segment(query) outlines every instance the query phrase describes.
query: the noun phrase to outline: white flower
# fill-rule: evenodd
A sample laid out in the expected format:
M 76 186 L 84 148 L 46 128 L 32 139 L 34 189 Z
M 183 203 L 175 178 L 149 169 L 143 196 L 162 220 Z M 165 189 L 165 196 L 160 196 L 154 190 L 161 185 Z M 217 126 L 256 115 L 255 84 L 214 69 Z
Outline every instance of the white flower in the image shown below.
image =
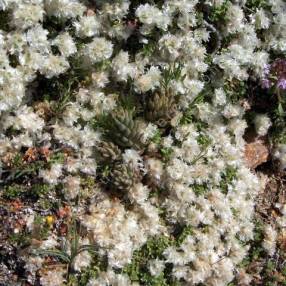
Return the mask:
M 286 168 L 286 144 L 280 144 L 277 146 L 276 147 L 274 151 L 274 157 L 280 161 L 280 167 L 282 170 Z
M 268 254 L 272 256 L 275 253 L 276 247 L 277 231 L 270 225 L 266 225 L 265 227 L 264 234 L 264 238 L 262 244 L 263 248 L 268 252 Z
M 181 52 L 180 49 L 182 45 L 182 39 L 173 35 L 169 34 L 165 34 L 159 41 L 159 49 L 160 49 L 162 54 L 165 58 L 173 61 L 180 56 Z
M 139 204 L 144 204 L 147 200 L 150 192 L 148 188 L 140 183 L 137 184 L 131 188 L 128 194 L 128 197 L 132 200 L 130 201 L 134 201 Z
M 133 168 L 138 169 L 144 169 L 143 162 L 142 158 L 136 150 L 132 149 L 126 149 L 122 156 L 123 158 L 123 162 L 126 164 L 131 164 Z
M 67 198 L 67 199 L 71 200 L 75 198 L 79 193 L 80 189 L 80 179 L 79 177 L 69 176 L 67 177 L 66 177 L 64 181 L 64 185 L 66 190 L 65 195 Z
M 6 120 L 3 120 L 3 124 L 2 122 L 4 128 L 8 128 L 13 125 L 14 128 L 18 130 L 23 129 L 27 130 L 29 133 L 33 133 L 41 130 L 44 126 L 44 120 L 39 117 L 36 113 L 34 113 L 32 108 L 25 105 L 23 105 L 16 111 L 15 116 L 10 116 L 6 117 Z
M 215 89 L 215 92 L 213 100 L 214 105 L 219 106 L 225 105 L 226 103 L 226 96 L 224 90 L 221 88 L 217 88 L 219 89 Z
M 14 9 L 11 23 L 18 28 L 24 30 L 38 23 L 43 21 L 44 11 L 42 5 L 24 4 L 20 4 Z
M 88 286 L 107 286 L 111 285 L 118 286 L 136 286 L 130 281 L 128 276 L 124 274 L 114 274 L 116 273 L 112 270 L 110 269 L 109 268 L 107 272 L 101 272 L 97 278 L 90 279 L 87 285 Z
M 214 63 L 219 65 L 224 71 L 227 77 L 231 79 L 234 77 L 239 78 L 237 79 L 244 80 L 248 78 L 247 69 L 243 66 L 251 63 L 253 55 L 252 49 L 246 49 L 241 46 L 237 44 L 234 44 L 229 47 L 229 50 L 213 57 L 213 61 Z
M 177 23 L 178 27 L 182 30 L 187 32 L 188 30 L 189 32 L 190 27 L 192 27 L 196 26 L 198 20 L 195 13 L 183 13 L 179 15 Z
M 74 264 L 74 268 L 76 271 L 80 271 L 84 268 L 88 267 L 91 263 L 92 262 L 92 258 L 89 252 L 88 251 L 84 251 L 80 253 L 75 257 Z
M 92 42 L 86 45 L 85 50 L 85 55 L 88 56 L 91 62 L 92 63 L 101 62 L 101 61 L 109 59 L 112 55 L 113 51 L 113 44 L 109 41 L 104 38 L 94 38 Z
M 254 119 L 254 122 L 257 134 L 261 136 L 263 136 L 267 134 L 269 128 L 272 124 L 270 118 L 266 115 L 262 114 L 258 114 Z
M 135 87 L 138 91 L 139 92 L 143 93 L 155 88 L 155 87 L 159 86 L 160 82 L 161 74 L 158 68 L 154 66 L 152 66 L 146 74 L 144 74 L 135 80 Z
M 148 4 L 140 5 L 136 10 L 136 15 L 142 23 L 143 23 L 147 25 L 147 32 L 154 26 L 156 26 L 161 29 L 166 30 L 171 20 L 169 16 L 156 7 L 151 5 L 147 3 Z M 141 31 L 144 33 L 144 30 Z
M 166 148 L 170 148 L 173 144 L 174 143 L 173 140 L 172 136 L 169 135 L 169 136 L 163 138 L 162 141 L 162 146 Z
M 52 249 L 56 248 L 59 244 L 57 240 L 57 237 L 54 235 L 52 235 L 47 238 L 47 239 L 42 242 L 40 247 L 45 250 L 46 249 Z
M 113 59 L 112 64 L 113 72 L 116 78 L 120 81 L 125 81 L 125 83 L 128 79 L 129 78 L 133 78 L 136 76 L 137 72 L 136 66 L 134 64 L 130 64 L 129 61 L 129 57 L 128 52 L 124 52 L 122 51 Z
M 96 161 L 92 158 L 85 158 L 81 160 L 82 165 L 81 169 L 81 173 L 82 172 L 88 175 L 96 175 L 96 170 L 97 166 Z
M 50 54 L 45 59 L 43 65 L 40 70 L 40 72 L 46 76 L 47 78 L 51 78 L 65 72 L 70 66 L 68 61 L 63 57 L 57 56 Z
M 117 95 L 115 94 L 110 94 L 107 96 L 102 92 L 98 91 L 100 90 L 94 89 L 96 90 L 90 90 L 90 103 L 92 107 L 93 107 L 96 114 L 102 114 L 103 112 L 107 112 L 112 110 L 116 107 L 117 101 L 116 103 Z
M 57 183 L 58 182 L 58 178 L 62 175 L 62 165 L 60 164 L 53 164 L 50 169 L 46 170 L 40 170 L 39 175 L 39 177 L 42 177 L 47 183 L 52 184 L 52 185 Z
M 152 6 L 149 4 L 144 4 L 146 5 L 141 5 L 137 8 L 136 13 L 136 15 L 140 20 L 143 23 L 150 25 L 154 23 L 156 23 L 156 16 L 160 13 L 159 9 L 154 6 Z
M 49 50 L 49 44 L 47 36 L 48 36 L 48 31 L 44 29 L 41 25 L 35 25 L 28 30 L 26 34 L 26 39 L 29 45 L 29 46 L 32 50 L 36 50 L 42 53 L 47 53 Z
M 24 81 L 22 72 L 17 69 L 11 68 L 0 69 L 0 82 L 2 86 L 0 90 L 0 112 L 9 110 L 16 107 L 19 107 L 21 101 L 25 94 Z
M 177 11 L 181 12 L 182 13 L 188 13 L 192 12 L 194 8 L 198 1 L 196 0 L 167 0 L 166 2 L 165 0 L 165 5 L 166 9 L 170 10 L 170 12 L 174 13 Z
M 79 37 L 91 37 L 96 35 L 99 34 L 100 24 L 100 23 L 96 16 L 94 15 L 90 16 L 85 16 L 80 18 L 79 22 L 75 22 L 74 25 L 76 29 L 76 32 Z
M 108 74 L 106 72 L 102 71 L 100 72 L 96 72 L 92 73 L 92 81 L 93 85 L 97 88 L 104 88 L 109 81 L 108 76 Z
M 237 5 L 234 5 L 230 4 L 226 14 L 226 16 L 228 20 L 226 27 L 228 32 L 231 33 L 237 32 L 238 31 L 242 29 L 244 24 L 244 14 L 242 9 Z
M 146 162 L 146 167 L 150 176 L 154 178 L 155 180 L 160 181 L 163 175 L 163 165 L 161 161 L 157 159 L 151 158 L 149 158 Z
M 62 286 L 64 282 L 64 276 L 65 272 L 63 269 L 57 268 L 59 269 L 44 271 L 41 275 L 40 281 L 41 285 L 46 286 Z
M 86 9 L 86 7 L 81 3 L 77 0 L 45 0 L 45 9 L 48 15 L 52 15 L 58 17 L 70 18 L 74 18 L 78 16 L 81 16 Z
M 267 64 L 269 60 L 269 54 L 266 52 L 262 51 L 258 51 L 254 53 L 253 56 L 252 62 L 253 68 L 254 71 L 259 78 L 263 78 L 264 71 L 265 67 Z
M 77 52 L 77 49 L 75 43 L 73 39 L 69 34 L 70 33 L 64 32 L 66 33 L 61 34 L 54 39 L 53 42 L 54 45 L 58 46 L 59 49 L 62 55 L 66 57 L 72 55 Z
M 123 206 L 119 201 L 113 201 L 107 198 L 106 198 L 95 205 L 90 205 L 90 214 L 85 215 L 82 219 L 83 224 L 90 230 L 99 245 L 102 247 L 111 249 L 108 252 L 109 266 L 120 267 L 120 268 L 131 261 L 132 253 L 135 247 L 139 247 L 142 243 L 146 241 L 146 235 L 145 230 L 139 227 L 139 216 L 134 212 L 126 211 Z
M 26 218 L 26 227 L 27 227 L 29 231 L 33 230 L 34 224 L 35 214 L 33 213 L 31 213 L 27 215 Z
M 183 82 L 184 86 L 186 89 L 186 96 L 183 100 L 187 103 L 184 103 L 184 105 L 187 105 L 192 102 L 197 95 L 202 91 L 204 86 L 204 82 L 195 79 L 191 79 L 187 77 L 186 77 Z
M 158 127 L 155 125 L 151 123 L 148 123 L 147 127 L 143 130 L 142 131 L 142 139 L 144 143 L 148 142 L 151 138 L 153 138 L 158 130 Z
M 163 260 L 155 259 L 154 260 L 150 260 L 148 264 L 149 268 L 149 270 L 152 276 L 159 276 L 161 274 L 165 267 L 165 262 Z
M 267 16 L 264 10 L 265 9 L 258 9 L 254 15 L 255 26 L 259 29 L 266 29 L 268 28 L 270 24 L 270 20 Z
M 239 117 L 242 113 L 242 109 L 239 105 L 227 104 L 224 109 L 223 111 L 223 115 L 227 118 L 229 119 L 235 117 Z

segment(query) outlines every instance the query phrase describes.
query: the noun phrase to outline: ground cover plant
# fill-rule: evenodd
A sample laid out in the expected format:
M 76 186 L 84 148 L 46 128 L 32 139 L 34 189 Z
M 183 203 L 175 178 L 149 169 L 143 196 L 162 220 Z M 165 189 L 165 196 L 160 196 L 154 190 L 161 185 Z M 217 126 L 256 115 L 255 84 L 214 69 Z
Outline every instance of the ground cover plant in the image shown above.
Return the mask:
M 206 286 L 260 285 L 275 286 L 286 285 L 286 120 L 286 2 L 281 0 L 0 0 L 0 286 L 126 286 L 131 285 L 166 286 L 193 285 Z

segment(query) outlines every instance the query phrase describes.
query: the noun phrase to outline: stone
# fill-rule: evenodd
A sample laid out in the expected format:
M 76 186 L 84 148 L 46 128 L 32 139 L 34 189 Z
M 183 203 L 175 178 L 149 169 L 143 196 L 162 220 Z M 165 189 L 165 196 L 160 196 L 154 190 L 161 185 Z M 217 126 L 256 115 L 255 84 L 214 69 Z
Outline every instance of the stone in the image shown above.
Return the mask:
M 269 155 L 269 150 L 265 141 L 260 139 L 256 139 L 256 140 L 252 142 L 245 145 L 245 157 L 246 163 L 249 168 L 254 169 L 260 165 L 268 161 Z

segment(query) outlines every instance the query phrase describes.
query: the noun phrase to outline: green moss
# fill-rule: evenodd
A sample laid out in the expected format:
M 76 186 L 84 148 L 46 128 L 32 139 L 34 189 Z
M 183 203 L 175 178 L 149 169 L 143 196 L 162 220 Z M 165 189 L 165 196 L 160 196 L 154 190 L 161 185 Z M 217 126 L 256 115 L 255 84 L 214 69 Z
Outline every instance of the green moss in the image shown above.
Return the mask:
M 53 187 L 47 184 L 41 184 L 37 183 L 30 186 L 19 184 L 12 183 L 10 186 L 4 187 L 2 196 L 6 199 L 11 200 L 17 199 L 17 198 L 30 200 L 35 201 L 40 200 L 38 199 L 43 198 L 53 190 Z
M 267 281 L 265 285 L 266 286 L 277 286 L 277 284 L 272 282 Z
M 31 241 L 31 237 L 28 233 L 24 232 L 19 232 L 21 233 L 12 233 L 9 237 L 9 239 L 8 239 L 11 244 L 17 245 L 18 249 L 23 248 L 29 245 L 30 245 Z
M 262 8 L 266 9 L 271 7 L 270 3 L 268 2 L 270 1 L 264 0 L 247 0 L 246 3 L 246 7 L 249 9 L 256 10 L 254 9 Z
M 282 269 L 281 273 L 285 276 L 285 280 L 286 278 L 286 267 L 285 265 Z
M 198 144 L 204 147 L 207 146 L 209 146 L 212 142 L 211 138 L 208 135 L 204 134 L 200 134 L 197 139 Z
M 158 42 L 151 41 L 147 44 L 143 45 L 142 52 L 144 56 L 149 57 L 156 51 L 157 43 Z
M 163 258 L 163 253 L 166 248 L 171 245 L 172 242 L 171 241 L 169 237 L 163 236 L 158 236 L 160 237 L 156 237 L 149 240 L 148 241 L 142 249 L 142 254 L 143 254 L 150 259 L 161 258 Z
M 208 190 L 208 188 L 206 184 L 194 184 L 190 186 L 197 196 L 199 196 L 205 194 Z
M 263 240 L 264 235 L 263 232 L 264 227 L 262 222 L 258 220 L 255 221 L 254 235 L 253 240 L 250 245 L 251 247 L 248 256 L 245 257 L 242 261 L 239 266 L 242 267 L 246 267 L 253 261 L 259 258 L 260 257 L 265 255 L 265 252 L 261 246 L 261 244 Z
M 86 269 L 85 269 L 80 276 L 79 281 L 77 279 L 78 284 L 76 285 L 80 286 L 84 286 L 87 285 L 87 284 L 89 280 L 97 277 L 98 275 L 98 270 L 96 269 L 90 268 L 90 267 Z
M 145 285 L 148 286 L 165 286 L 169 285 L 164 275 L 164 273 L 159 274 L 161 275 L 155 277 L 147 273 L 144 273 L 142 276 L 141 282 Z
M 275 269 L 275 263 L 272 261 L 268 261 L 266 265 L 266 270 L 267 272 L 271 272 L 272 273 Z
M 53 190 L 53 187 L 51 185 L 45 184 L 33 184 L 31 188 L 29 192 L 29 193 L 32 197 L 37 199 L 45 195 L 46 195 Z
M 91 176 L 88 176 L 84 178 L 81 177 L 81 185 L 86 188 L 91 189 L 93 189 L 95 187 L 96 183 L 95 178 Z
M 19 159 L 17 159 L 17 161 L 14 166 L 14 163 L 11 169 L 8 169 L 9 173 L 7 177 L 6 179 L 5 177 L 5 183 L 12 183 L 16 181 L 17 179 L 17 182 L 24 177 L 33 176 L 37 175 L 38 171 L 43 168 L 44 168 L 45 164 L 45 162 L 43 161 L 37 161 L 29 163 L 27 163 Z
M 33 238 L 35 238 L 39 240 L 43 240 L 48 238 L 50 228 L 48 224 L 46 222 L 46 217 L 44 217 L 40 215 L 36 215 L 34 219 L 34 225 L 32 234 L 31 234 Z
M 246 82 L 235 79 L 234 79 L 230 81 L 225 81 L 225 83 L 223 88 L 226 94 L 229 101 L 235 104 L 236 103 L 240 100 L 247 97 L 248 94 L 247 89 L 247 84 Z
M 160 152 L 163 158 L 164 163 L 165 162 L 169 161 L 173 152 L 173 149 L 171 148 L 164 147 L 160 149 Z
M 5 187 L 3 191 L 3 196 L 5 199 L 12 200 L 18 198 L 20 198 L 25 190 L 24 189 L 21 185 L 17 185 L 13 184 L 13 185 Z
M 12 165 L 15 169 L 15 167 L 20 167 L 23 163 L 23 157 L 21 153 L 17 153 L 13 159 L 12 164 Z
M 50 158 L 49 159 L 49 164 L 47 165 L 56 164 L 63 164 L 65 161 L 65 154 L 61 152 L 57 152 L 57 153 L 52 154 Z
M 221 181 L 219 186 L 223 193 L 226 194 L 227 194 L 228 190 L 228 187 L 231 183 L 232 185 L 233 180 L 235 180 L 237 176 L 237 170 L 235 168 L 231 167 L 227 167 L 225 171 L 222 175 L 221 177 L 222 177 Z
M 185 226 L 180 233 L 176 238 L 176 245 L 179 246 L 180 246 L 189 235 L 192 235 L 193 231 L 193 230 L 192 226 Z
M 163 253 L 165 249 L 173 243 L 169 237 L 163 236 L 158 236 L 160 237 L 155 237 L 148 240 L 146 244 L 142 246 L 139 250 L 134 251 L 131 263 L 126 266 L 122 271 L 124 273 L 128 275 L 132 281 L 138 281 L 146 285 L 168 285 L 166 284 L 155 284 L 158 283 L 166 283 L 164 276 L 155 278 L 151 276 L 148 270 L 148 260 L 158 258 L 163 260 Z
M 228 18 L 226 16 L 228 9 L 232 1 L 226 0 L 222 3 L 222 5 L 217 6 L 213 8 L 209 17 L 212 22 L 224 22 L 228 20 Z
M 91 255 L 93 255 L 93 259 L 91 265 L 81 271 L 80 275 L 77 276 L 76 283 L 78 283 L 73 285 L 78 286 L 86 286 L 89 280 L 98 277 L 98 273 L 101 271 L 106 271 L 107 265 L 107 261 L 106 257 L 100 257 L 94 254 Z
M 274 121 L 274 126 L 272 128 L 270 132 L 271 140 L 273 143 L 274 144 L 286 144 L 286 131 L 285 122 L 283 119 L 283 123 L 281 122 L 280 124 L 278 121 L 278 123 Z
M 194 112 L 196 107 L 194 106 L 195 107 L 191 107 L 187 110 L 185 112 L 180 122 L 181 125 L 193 123 L 191 124 L 194 124 L 198 132 L 199 130 L 199 132 L 203 131 L 208 128 L 208 123 L 204 122 L 197 118 L 196 117 L 194 114 L 196 112 Z
M 48 163 L 46 161 L 40 160 L 34 161 L 29 163 L 22 159 L 24 155 L 20 153 L 15 156 L 13 160 L 11 168 L 7 169 L 9 173 L 6 179 L 5 183 L 11 183 L 17 180 L 17 182 L 24 177 L 29 177 L 36 176 L 41 169 L 45 169 L 50 167 L 52 165 L 50 164 L 59 163 L 64 163 L 64 161 L 65 157 L 63 153 L 59 152 L 52 155 Z M 44 188 L 43 186 L 42 191 L 45 192 Z M 35 189 L 32 191 L 36 191 Z
M 158 129 L 155 134 L 151 139 L 151 143 L 152 142 L 156 144 L 160 144 L 162 139 L 162 135 L 160 130 Z
M 58 208 L 56 203 L 50 200 L 50 198 L 46 197 L 48 198 L 41 198 L 37 201 L 37 205 L 42 209 L 45 210 L 54 209 L 52 208 L 56 209 Z

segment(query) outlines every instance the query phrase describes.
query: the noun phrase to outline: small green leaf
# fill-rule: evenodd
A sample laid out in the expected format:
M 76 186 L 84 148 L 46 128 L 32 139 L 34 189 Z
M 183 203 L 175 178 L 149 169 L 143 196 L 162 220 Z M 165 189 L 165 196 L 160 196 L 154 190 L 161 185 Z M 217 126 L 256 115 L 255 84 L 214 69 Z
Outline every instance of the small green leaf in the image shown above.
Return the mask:
M 278 108 L 278 112 L 279 116 L 284 116 L 285 114 L 284 110 L 281 103 L 279 103 Z
M 35 252 L 37 253 L 35 254 L 37 254 L 45 256 L 50 256 L 55 257 L 63 261 L 63 262 L 70 263 L 71 259 L 69 255 L 66 253 L 62 251 L 58 250 L 39 250 Z

